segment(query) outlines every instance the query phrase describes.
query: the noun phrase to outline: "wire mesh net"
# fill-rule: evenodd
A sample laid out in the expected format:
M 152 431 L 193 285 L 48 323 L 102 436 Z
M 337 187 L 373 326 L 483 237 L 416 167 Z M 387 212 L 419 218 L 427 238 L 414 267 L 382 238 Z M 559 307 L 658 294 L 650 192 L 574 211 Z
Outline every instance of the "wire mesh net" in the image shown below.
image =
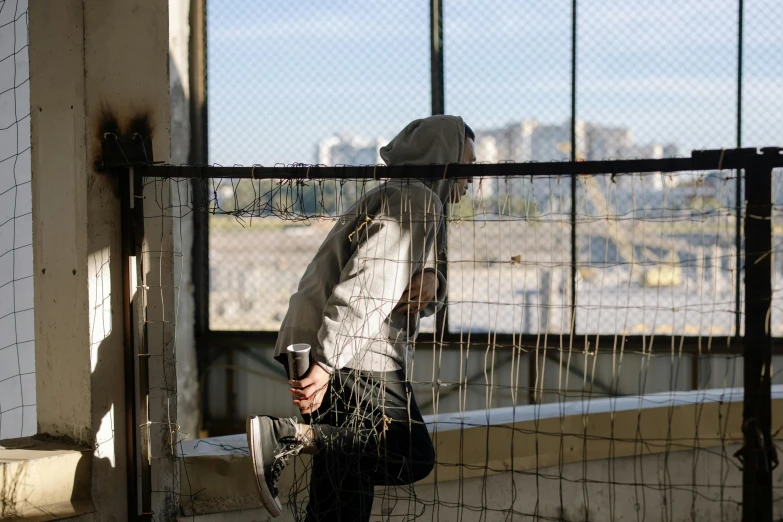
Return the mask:
M 421 414 L 457 422 L 460 446 L 439 452 L 430 497 L 384 491 L 375 506 L 385 517 L 463 518 L 474 512 L 501 518 L 523 515 L 544 520 L 617 519 L 626 508 L 643 518 L 676 519 L 675 513 L 703 513 L 724 519 L 736 512 L 740 491 L 732 445 L 739 435 L 727 428 L 740 410 L 733 388 L 742 386 L 742 363 L 734 336 L 743 334 L 743 240 L 737 216 L 744 202 L 744 182 L 736 171 L 591 176 L 475 179 L 468 199 L 450 209 L 447 237 L 447 313 L 421 319 L 411 380 Z M 478 159 L 490 162 L 674 157 L 688 150 L 772 143 L 780 136 L 783 108 L 772 94 L 782 75 L 779 36 L 770 24 L 782 7 L 776 2 L 665 2 L 661 4 L 553 1 L 527 3 L 442 1 L 445 111 L 462 115 L 475 131 Z M 208 4 L 209 162 L 227 165 L 238 163 L 376 164 L 379 150 L 407 122 L 426 113 L 439 94 L 430 80 L 431 21 L 426 3 L 399 2 L 385 6 L 327 2 L 315 7 L 211 0 Z M 297 411 L 268 390 L 287 381 L 266 343 L 250 334 L 279 331 L 302 274 L 343 211 L 378 184 L 368 180 L 215 180 L 208 181 L 208 201 L 197 209 L 209 212 L 208 331 L 235 331 L 230 348 L 203 363 L 201 377 L 210 398 L 203 415 L 216 428 L 224 418 L 262 412 L 290 416 Z M 474 439 L 469 426 L 489 424 L 486 408 L 538 407 L 498 441 L 493 427 Z M 490 456 L 491 449 L 534 448 L 521 466 Z M 672 458 L 675 448 L 694 447 L 706 475 L 694 460 Z M 772 311 L 773 329 L 782 330 L 777 288 Z M 668 413 L 654 422 L 649 415 L 656 404 Z M 301 511 L 307 495 L 290 498 Z M 471 447 L 490 448 L 472 460 Z M 698 436 L 677 431 L 698 425 Z M 306 484 L 297 481 L 292 490 L 301 494 Z M 661 458 L 648 466 L 648 452 Z M 513 491 L 510 502 L 497 491 Z
M 446 112 L 461 114 L 477 132 L 478 157 L 487 162 L 677 156 L 682 151 L 774 142 L 781 131 L 780 104 L 770 93 L 783 72 L 774 57 L 781 43 L 767 23 L 781 8 L 775 2 L 754 2 L 739 9 L 736 2 L 668 2 L 652 5 L 629 3 L 619 8 L 611 2 L 573 3 L 569 1 L 515 4 L 500 0 L 481 3 L 450 0 L 443 2 L 443 45 Z M 208 4 L 209 75 L 209 157 L 211 162 L 265 163 L 371 164 L 379 161 L 377 151 L 408 121 L 429 111 L 429 13 L 425 4 L 403 2 L 385 7 L 328 3 L 313 9 L 273 3 L 261 12 L 253 5 L 213 1 Z M 286 278 L 287 271 L 274 267 L 287 262 L 277 258 L 264 272 L 238 274 L 212 263 L 208 270 L 217 277 L 246 277 L 271 296 L 255 312 L 265 320 L 251 323 L 224 318 L 230 305 L 209 308 L 210 329 L 276 331 L 287 298 L 268 282 Z M 210 235 L 210 250 L 218 256 L 241 250 L 249 255 L 267 255 L 274 238 L 249 233 L 247 247 L 237 229 L 221 229 Z M 312 90 L 305 74 L 318 76 L 318 90 Z M 249 97 L 264 100 L 258 104 L 237 103 Z M 738 50 L 739 34 L 743 33 L 741 63 Z M 254 73 L 260 71 L 281 71 L 280 75 Z M 737 97 L 742 84 L 742 104 Z M 572 120 L 575 144 L 571 144 Z
M 31 183 L 29 75 L 27 1 L 7 1 L 0 4 L 0 440 L 36 434 L 36 410 L 33 297 L 32 206 Z
M 143 222 L 139 230 L 139 246 L 133 261 L 131 286 L 136 289 L 133 294 L 135 319 L 142 329 L 137 331 L 136 351 L 139 361 L 136 369 L 140 396 L 138 404 L 140 419 L 145 420 L 139 424 L 140 445 L 140 462 L 146 462 L 152 472 L 141 471 L 149 476 L 150 505 L 156 520 L 171 520 L 179 515 L 181 482 L 187 483 L 187 468 L 182 478 L 179 463 L 176 457 L 177 446 L 184 438 L 196 436 L 181 429 L 178 420 L 177 341 L 180 294 L 184 275 L 183 264 L 183 245 L 187 231 L 182 219 L 191 212 L 192 194 L 188 183 L 169 183 L 148 180 L 143 182 L 140 194 L 134 194 L 135 205 L 143 205 Z
M 376 163 L 375 142 L 383 136 L 389 139 L 407 122 L 429 111 L 429 6 L 425 3 L 408 1 L 370 6 L 358 0 L 317 5 L 299 5 L 275 0 L 261 8 L 254 2 L 235 3 L 220 0 L 207 2 L 207 37 L 209 125 L 209 161 L 224 164 L 266 164 L 298 162 L 344 164 Z M 256 98 L 263 92 L 263 103 L 247 104 L 244 100 Z M 317 160 L 327 154 L 332 161 Z M 248 81 L 226 81 L 245 77 Z M 260 121 L 271 122 L 259 127 Z
M 742 363 L 735 337 L 742 310 L 737 292 L 738 260 L 737 216 L 743 205 L 736 200 L 737 172 L 724 171 L 475 178 L 463 201 L 447 206 L 443 218 L 447 239 L 440 269 L 447 277 L 446 328 L 419 331 L 400 375 L 365 374 L 346 369 L 330 382 L 328 407 L 311 421 L 351 432 L 349 444 L 341 431 L 318 436 L 343 445 L 334 460 L 302 457 L 283 476 L 280 495 L 295 519 L 302 519 L 318 495 L 312 480 L 325 480 L 361 504 L 374 496 L 373 512 L 390 520 L 517 516 L 540 520 L 611 519 L 628 510 L 650 519 L 675 520 L 684 512 L 724 519 L 738 512 L 741 499 L 741 472 L 734 454 L 741 441 Z M 240 261 L 239 271 L 261 270 L 275 259 L 285 259 L 289 280 L 275 281 L 288 299 L 312 267 L 307 248 L 316 249 L 346 227 L 360 236 L 374 225 L 361 210 L 363 202 L 391 184 L 422 184 L 419 180 L 327 179 L 226 179 L 206 177 L 194 180 L 207 201 L 178 197 L 177 213 L 210 212 L 213 225 L 238 228 L 245 237 L 274 234 L 274 258 L 234 252 L 213 262 L 223 268 Z M 249 396 L 240 398 L 240 406 L 247 414 L 294 415 L 298 412 L 283 395 L 288 384 L 269 350 L 249 348 L 230 364 Z M 388 455 L 400 455 L 392 440 L 401 434 L 382 428 L 400 421 L 378 404 L 394 408 L 395 386 L 409 386 L 407 407 L 419 414 L 436 447 L 432 474 L 421 450 L 406 469 Z M 236 321 L 263 321 L 254 304 L 266 298 L 265 289 L 228 277 L 210 283 L 235 307 Z M 180 448 L 190 456 L 213 444 L 229 455 L 247 456 L 242 439 L 196 441 Z M 183 484 L 184 511 L 196 513 L 209 502 L 209 483 Z M 190 194 L 191 179 L 147 180 L 150 186 L 166 185 L 170 194 Z M 418 437 L 415 446 L 426 450 L 428 438 Z M 244 507 L 259 502 L 250 490 Z M 366 341 L 367 332 L 358 332 L 350 339 Z M 349 298 L 362 299 L 361 285 Z M 374 473 L 355 471 L 369 465 Z M 368 464 L 366 449 L 375 455 Z M 423 477 L 415 486 L 405 483 Z
M 357 1 L 306 6 L 274 1 L 261 11 L 255 3 L 207 2 L 209 149 L 209 163 L 271 164 L 301 162 L 325 164 L 374 164 L 380 162 L 378 151 L 405 123 L 430 111 L 429 6 L 418 1 L 369 6 Z M 209 316 L 211 330 L 252 330 L 275 331 L 280 325 L 291 288 L 297 283 L 289 275 L 301 260 L 314 254 L 314 237 L 305 237 L 318 227 L 299 229 L 304 236 L 293 238 L 288 253 L 300 255 L 275 256 L 268 247 L 275 243 L 281 232 L 241 234 L 242 226 L 211 216 L 209 241 L 211 290 Z M 265 301 L 255 303 L 252 320 L 243 320 L 236 316 L 234 301 L 226 303 L 221 289 L 239 279 L 267 294 Z M 247 258 L 261 256 L 270 259 L 264 270 L 240 270 L 242 264 L 227 266 L 216 260 L 237 254 Z M 238 100 L 258 97 L 263 92 L 263 104 L 239 104 Z M 226 82 L 226 78 L 253 77 L 247 82 Z M 285 80 L 275 74 L 257 74 L 256 71 L 279 71 Z M 275 122 L 268 126 L 258 126 L 259 121 Z M 280 281 L 280 285 L 269 285 L 270 280 Z M 310 79 L 318 77 L 317 86 Z

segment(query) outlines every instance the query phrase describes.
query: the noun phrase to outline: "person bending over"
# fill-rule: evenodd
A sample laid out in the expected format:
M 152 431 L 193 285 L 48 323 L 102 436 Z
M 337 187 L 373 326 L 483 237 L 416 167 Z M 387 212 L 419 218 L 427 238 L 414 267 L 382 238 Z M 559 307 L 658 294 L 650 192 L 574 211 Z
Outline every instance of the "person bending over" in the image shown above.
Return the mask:
M 252 415 L 247 421 L 248 444 L 262 501 L 273 517 L 281 514 L 277 483 L 288 458 L 302 452 L 313 454 L 307 514 L 307 521 L 344 520 L 361 521 L 370 519 L 374 486 L 411 484 L 428 476 L 435 464 L 435 450 L 414 398 L 409 372 L 420 319 L 434 314 L 444 303 L 447 282 L 436 266 L 445 253 L 445 206 L 464 197 L 472 178 L 453 180 L 390 180 L 369 191 L 338 220 L 314 256 L 291 299 L 276 344 L 275 357 L 287 367 L 286 347 L 298 343 L 311 344 L 311 369 L 304 379 L 290 381 L 293 404 L 299 408 L 305 420 Z M 475 162 L 474 133 L 458 116 L 434 116 L 410 122 L 380 153 L 387 165 L 421 165 Z

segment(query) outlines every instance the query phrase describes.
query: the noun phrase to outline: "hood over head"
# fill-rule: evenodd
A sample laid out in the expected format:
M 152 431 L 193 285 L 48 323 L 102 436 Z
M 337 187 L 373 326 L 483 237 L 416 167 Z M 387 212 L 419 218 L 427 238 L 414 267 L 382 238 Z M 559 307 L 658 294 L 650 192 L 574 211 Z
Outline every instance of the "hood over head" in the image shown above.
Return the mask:
M 387 145 L 380 150 L 381 157 L 387 165 L 420 165 L 460 163 L 462 159 L 465 139 L 465 125 L 463 119 L 458 116 L 437 115 L 412 121 Z M 455 180 L 423 180 L 438 196 L 444 204 L 448 204 Z

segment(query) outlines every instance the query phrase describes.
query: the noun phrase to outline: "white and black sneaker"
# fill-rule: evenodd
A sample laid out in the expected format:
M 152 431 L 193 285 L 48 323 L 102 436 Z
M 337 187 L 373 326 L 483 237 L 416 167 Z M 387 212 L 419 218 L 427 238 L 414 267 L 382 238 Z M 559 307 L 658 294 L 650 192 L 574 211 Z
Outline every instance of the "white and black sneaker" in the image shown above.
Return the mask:
M 297 418 L 279 418 L 268 416 L 252 416 L 247 418 L 246 429 L 249 451 L 262 501 L 270 514 L 274 517 L 280 516 L 282 509 L 278 496 L 278 483 L 280 476 L 290 457 L 298 455 L 304 445 L 297 440 Z

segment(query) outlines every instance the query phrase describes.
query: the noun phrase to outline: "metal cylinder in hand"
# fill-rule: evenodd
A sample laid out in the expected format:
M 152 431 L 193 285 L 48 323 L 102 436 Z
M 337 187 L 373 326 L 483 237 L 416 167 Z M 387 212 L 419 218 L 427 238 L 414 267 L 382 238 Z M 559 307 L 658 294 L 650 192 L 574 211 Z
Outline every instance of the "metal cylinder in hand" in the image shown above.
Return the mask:
M 310 355 L 311 347 L 309 344 L 300 343 L 287 346 L 288 361 L 289 371 L 292 379 L 299 380 L 306 376 L 310 368 Z

